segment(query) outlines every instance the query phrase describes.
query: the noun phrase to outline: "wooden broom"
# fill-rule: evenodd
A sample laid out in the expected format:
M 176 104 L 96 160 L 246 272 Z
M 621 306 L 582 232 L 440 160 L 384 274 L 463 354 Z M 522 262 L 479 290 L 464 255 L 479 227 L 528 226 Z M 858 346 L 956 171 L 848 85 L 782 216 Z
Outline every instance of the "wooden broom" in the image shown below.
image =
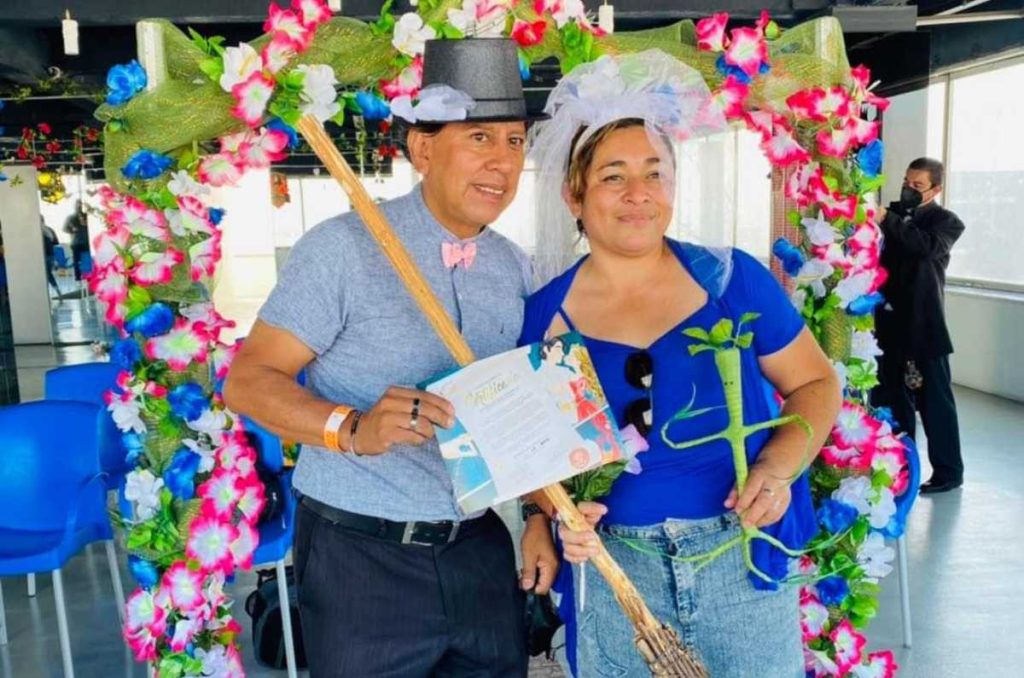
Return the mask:
M 459 365 L 466 366 L 475 360 L 473 352 L 436 296 L 380 210 L 327 134 L 319 121 L 310 115 L 305 115 L 296 126 L 333 177 L 345 191 L 353 205 L 423 313 Z M 684 649 L 678 636 L 672 628 L 658 621 L 645 604 L 636 588 L 599 540 L 599 554 L 590 560 L 608 582 L 617 600 L 636 631 L 635 644 L 655 677 L 707 678 L 706 669 Z M 557 483 L 544 487 L 544 492 L 555 507 L 561 520 L 574 530 L 588 530 L 589 526 L 561 484 Z

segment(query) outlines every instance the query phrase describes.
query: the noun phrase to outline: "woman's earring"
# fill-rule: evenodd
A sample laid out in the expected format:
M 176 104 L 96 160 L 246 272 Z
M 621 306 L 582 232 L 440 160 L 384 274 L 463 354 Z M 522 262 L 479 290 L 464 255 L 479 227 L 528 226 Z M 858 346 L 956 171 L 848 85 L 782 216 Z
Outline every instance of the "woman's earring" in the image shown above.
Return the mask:
M 576 221 L 576 226 L 578 231 L 581 235 L 585 235 L 585 228 L 581 218 L 577 218 Z

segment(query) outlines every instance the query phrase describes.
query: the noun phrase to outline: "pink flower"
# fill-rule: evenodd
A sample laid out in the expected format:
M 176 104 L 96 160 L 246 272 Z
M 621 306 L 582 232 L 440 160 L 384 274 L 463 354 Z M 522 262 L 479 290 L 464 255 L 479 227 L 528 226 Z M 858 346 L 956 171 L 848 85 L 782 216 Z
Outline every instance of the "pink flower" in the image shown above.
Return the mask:
M 109 304 L 126 301 L 128 294 L 128 279 L 118 262 L 95 270 L 89 282 L 90 288 L 98 299 Z
M 835 663 L 828 655 L 828 652 L 823 650 L 811 650 L 804 646 L 805 667 L 808 672 L 813 674 L 816 678 L 833 678 L 839 672 Z
M 805 207 L 814 201 L 814 192 L 812 188 L 812 179 L 822 180 L 822 171 L 819 163 L 813 162 L 800 165 L 788 175 L 785 187 L 785 194 L 787 198 L 795 201 L 799 207 Z
M 230 544 L 238 537 L 238 529 L 234 526 L 209 515 L 202 514 L 192 522 L 189 536 L 186 543 L 186 555 L 197 562 L 203 570 L 226 573 L 230 573 L 233 567 L 233 559 L 230 549 Z
M 224 520 L 228 520 L 241 496 L 240 478 L 236 472 L 222 468 L 215 470 L 210 478 L 199 486 L 197 495 L 204 500 L 202 507 L 203 513 Z
M 123 270 L 123 264 L 122 253 L 127 250 L 130 235 L 126 229 L 120 228 L 113 228 L 100 233 L 94 238 L 92 243 L 94 268 L 102 268 L 115 263 L 119 270 Z
M 748 128 L 760 133 L 763 141 L 772 137 L 776 123 L 781 119 L 771 111 L 755 110 L 757 111 L 744 111 L 743 116 Z
M 168 209 L 164 211 L 171 231 L 177 237 L 199 234 L 212 235 L 217 231 L 209 218 L 209 212 L 205 205 L 200 200 L 193 196 L 181 196 L 177 199 L 179 210 Z
M 879 137 L 879 123 L 865 120 L 857 116 L 851 116 L 844 124 L 844 128 L 852 135 L 858 145 L 867 145 Z
M 528 47 L 539 44 L 542 41 L 547 25 L 546 21 L 540 20 L 532 23 L 520 20 L 515 20 L 510 36 L 522 47 Z
M 124 203 L 125 197 L 106 184 L 97 189 L 101 205 L 104 211 L 108 211 L 119 208 Z
M 822 604 L 816 595 L 807 589 L 802 589 L 800 596 L 800 624 L 804 642 L 806 643 L 821 636 L 829 619 L 829 612 L 826 606 Z
M 853 219 L 856 214 L 858 200 L 856 195 L 844 195 L 836 191 L 830 190 L 820 175 L 811 178 L 808 188 L 812 191 L 814 201 L 820 203 L 823 212 L 828 220 L 833 220 L 837 218 Z
M 254 132 L 250 129 L 221 136 L 218 140 L 221 153 L 232 154 L 236 154 L 243 143 L 253 140 Z
M 130 632 L 126 630 L 124 633 L 124 637 L 136 661 L 143 662 L 152 662 L 156 660 L 158 656 L 157 651 L 157 642 L 164 632 L 156 633 L 146 627 Z
M 270 41 L 263 48 L 260 53 L 264 68 L 271 73 L 275 74 L 284 68 L 297 53 L 297 49 L 295 44 L 285 33 L 276 33 Z
M 271 3 L 269 9 L 269 16 L 264 25 L 264 32 L 276 35 L 283 35 L 292 41 L 297 52 L 305 51 L 311 43 L 314 33 L 310 26 L 306 26 L 295 12 L 283 9 L 275 3 Z
M 413 98 L 417 95 L 421 86 L 423 75 L 423 62 L 422 55 L 417 55 L 413 60 L 397 77 L 390 81 L 380 80 L 381 91 L 389 100 L 399 96 L 409 96 Z
M 241 346 L 239 343 L 229 345 L 225 344 L 219 344 L 212 350 L 212 364 L 215 374 L 215 379 L 220 380 L 226 378 L 229 369 L 234 358 Z
M 862 103 L 876 106 L 881 111 L 885 111 L 889 106 L 891 102 L 887 99 L 873 94 L 870 89 L 871 85 L 871 75 L 869 69 L 862 65 L 852 68 L 850 74 L 855 84 L 853 96 L 855 100 Z
M 280 130 L 265 129 L 260 135 L 250 140 L 241 143 L 238 150 L 238 156 L 241 162 L 252 168 L 261 169 L 269 167 L 272 162 L 281 160 L 287 157 L 287 149 L 289 142 L 288 134 Z
M 233 155 L 226 153 L 219 153 L 204 157 L 200 162 L 197 173 L 200 181 L 215 187 L 234 185 L 240 178 L 242 174 L 242 167 Z
M 221 258 L 220 236 L 212 236 L 192 245 L 187 249 L 190 262 L 190 276 L 193 281 L 198 282 L 204 278 L 213 276 L 217 264 Z
M 246 570 L 252 569 L 253 561 L 253 557 L 259 542 L 259 535 L 257 531 L 250 523 L 244 521 L 237 524 L 238 532 L 238 536 L 232 543 L 230 549 L 232 554 L 234 567 Z
M 183 318 L 179 318 L 173 327 L 167 334 L 147 340 L 145 347 L 146 356 L 151 360 L 164 360 L 173 371 L 183 371 L 189 367 L 192 362 L 205 362 L 208 354 L 208 348 L 209 336 L 200 322 L 194 324 Z
M 161 212 L 148 207 L 133 197 L 128 197 L 123 207 L 110 211 L 107 216 L 111 224 L 117 227 L 126 229 L 132 235 L 145 237 L 163 242 L 168 242 L 170 238 L 165 220 Z
M 249 78 L 233 87 L 231 92 L 237 104 L 230 110 L 233 116 L 245 122 L 249 127 L 254 127 L 260 123 L 268 103 L 274 92 L 275 83 L 273 79 L 261 72 L 255 72 Z
M 721 12 L 698 21 L 696 27 L 697 45 L 700 50 L 720 52 L 725 50 L 726 40 L 725 32 L 729 17 L 729 13 Z
M 856 631 L 849 620 L 844 618 L 835 628 L 829 636 L 835 647 L 835 659 L 839 675 L 845 675 L 854 666 L 860 664 L 863 656 L 863 649 L 866 644 L 866 639 Z
M 774 132 L 772 137 L 762 142 L 760 146 L 772 164 L 777 167 L 786 167 L 795 163 L 807 163 L 810 159 L 810 154 L 796 140 L 792 134 L 792 130 L 781 123 L 774 126 Z
M 106 308 L 104 312 L 104 317 L 106 322 L 122 330 L 126 319 L 127 311 L 127 306 L 125 302 L 127 294 L 124 299 L 116 300 L 117 301 L 106 302 Z
M 893 655 L 891 651 L 885 650 L 868 654 L 866 663 L 860 666 L 854 667 L 853 674 L 856 678 L 895 678 L 898 668 Z
M 263 510 L 266 502 L 265 495 L 265 489 L 262 483 L 254 476 L 250 476 L 249 480 L 245 485 L 238 503 L 238 507 L 247 522 L 255 524 Z
M 721 86 L 712 94 L 712 102 L 718 106 L 727 119 L 735 119 L 743 116 L 744 112 L 743 105 L 749 91 L 749 86 L 740 82 L 735 76 L 730 75 L 726 78 Z
M 331 19 L 332 15 L 331 11 L 323 0 L 292 0 L 291 7 L 297 13 L 300 23 L 307 28 L 314 29 L 321 24 L 326 23 Z
M 872 251 L 877 250 L 880 244 L 880 232 L 878 228 L 874 223 L 866 222 L 856 226 L 852 235 L 848 237 L 847 242 L 852 249 L 859 251 L 865 250 Z
M 768 49 L 763 35 L 755 28 L 744 27 L 733 29 L 731 33 L 731 41 L 725 52 L 725 60 L 728 64 L 739 67 L 750 77 L 757 75 L 762 64 L 768 61 Z
M 167 284 L 173 279 L 173 268 L 184 261 L 184 253 L 170 247 L 162 252 L 147 252 L 137 257 L 135 264 L 130 272 L 131 279 L 136 283 L 143 286 L 148 286 L 158 284 Z
M 846 448 L 855 447 L 863 451 L 873 450 L 875 441 L 881 426 L 880 422 L 869 415 L 862 406 L 849 402 L 843 402 L 831 435 L 838 445 Z
M 145 628 L 149 629 L 158 635 L 165 631 L 168 611 L 162 606 L 158 604 L 154 593 L 141 588 L 133 592 L 126 601 L 125 620 L 125 630 L 133 632 Z
M 845 118 L 849 115 L 852 103 L 848 94 L 843 88 L 837 86 L 826 89 L 818 87 L 799 91 L 787 98 L 786 104 L 798 120 L 809 120 L 819 122 L 827 122 L 834 118 Z
M 202 588 L 203 582 L 203 576 L 199 571 L 190 569 L 184 561 L 178 561 L 171 565 L 164 574 L 161 580 L 161 589 L 167 591 L 173 606 L 184 612 L 189 612 L 199 607 L 203 602 Z
M 822 448 L 821 453 L 822 459 L 828 464 L 840 468 L 846 468 L 851 466 L 860 456 L 860 451 L 854 447 L 845 447 L 837 445 L 830 445 Z
M 855 134 L 845 125 L 837 129 L 827 128 L 819 131 L 817 135 L 817 142 L 818 150 L 824 155 L 839 158 L 845 158 L 856 141 Z
M 172 652 L 185 652 L 197 633 L 202 630 L 202 620 L 190 617 L 183 617 L 174 622 L 174 632 L 169 644 L 170 648 Z

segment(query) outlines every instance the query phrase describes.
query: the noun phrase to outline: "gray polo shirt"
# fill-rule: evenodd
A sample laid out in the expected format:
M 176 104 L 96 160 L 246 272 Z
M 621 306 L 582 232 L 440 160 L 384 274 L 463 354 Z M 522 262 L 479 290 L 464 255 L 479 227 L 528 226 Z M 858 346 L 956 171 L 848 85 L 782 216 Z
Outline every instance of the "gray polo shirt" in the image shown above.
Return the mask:
M 353 212 L 324 221 L 302 237 L 291 252 L 279 280 L 258 315 L 262 321 L 290 332 L 317 354 L 307 369 L 307 387 L 321 398 L 365 410 L 372 406 L 390 385 L 410 387 L 456 365 L 356 213 Z M 532 292 L 533 280 L 528 258 L 515 244 L 489 228 L 470 240 L 459 241 L 435 219 L 427 208 L 418 185 L 408 194 L 381 205 L 383 212 L 479 359 L 514 348 L 521 328 L 525 298 Z M 437 443 L 433 439 L 422 446 L 394 446 L 385 455 L 360 457 L 332 452 L 317 446 L 303 445 L 294 478 L 295 487 L 312 498 L 344 510 L 399 521 L 456 519 L 461 518 Z M 441 257 L 443 242 L 476 242 L 477 254 L 471 267 L 446 268 Z

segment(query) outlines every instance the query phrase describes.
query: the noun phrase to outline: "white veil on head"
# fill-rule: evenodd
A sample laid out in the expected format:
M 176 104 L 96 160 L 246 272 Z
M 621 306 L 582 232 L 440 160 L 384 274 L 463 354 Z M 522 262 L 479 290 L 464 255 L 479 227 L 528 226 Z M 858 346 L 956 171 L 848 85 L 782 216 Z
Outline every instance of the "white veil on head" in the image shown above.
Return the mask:
M 528 156 L 536 169 L 536 271 L 543 284 L 565 270 L 583 251 L 574 219 L 562 197 L 562 186 L 565 181 L 574 137 L 582 130 L 574 148 L 582 147 L 587 138 L 604 126 L 616 120 L 630 118 L 642 119 L 656 146 L 663 145 L 665 140 L 675 143 L 724 131 L 728 127 L 724 115 L 713 102 L 707 85 L 697 71 L 658 49 L 617 56 L 603 56 L 596 61 L 580 65 L 560 80 L 549 96 L 545 111 L 551 118 L 535 124 L 529 131 Z M 714 249 L 715 280 L 727 282 L 731 261 L 731 251 Z M 673 185 L 667 193 L 675 195 Z M 717 243 L 698 243 L 709 247 Z

